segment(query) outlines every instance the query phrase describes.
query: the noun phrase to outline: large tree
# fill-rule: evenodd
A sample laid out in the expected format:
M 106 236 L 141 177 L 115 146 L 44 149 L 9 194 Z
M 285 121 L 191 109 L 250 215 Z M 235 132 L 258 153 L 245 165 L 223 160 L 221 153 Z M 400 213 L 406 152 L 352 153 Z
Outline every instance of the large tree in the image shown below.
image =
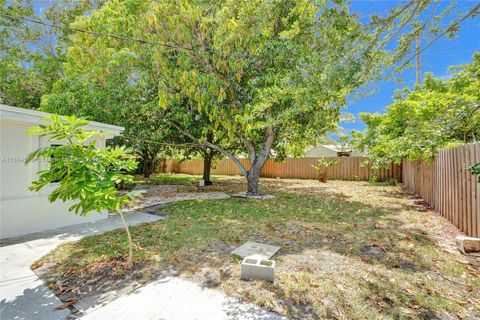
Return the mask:
M 182 108 L 199 112 L 211 122 L 210 133 L 217 137 L 225 133 L 229 142 L 241 145 L 244 152 L 231 153 L 220 145 L 208 141 L 207 136 L 197 137 L 185 124 L 172 122 L 175 127 L 192 140 L 223 154 L 234 161 L 248 181 L 247 195 L 259 195 L 259 178 L 261 169 L 273 149 L 277 155 L 284 155 L 287 149 L 300 149 L 335 127 L 342 107 L 349 95 L 368 82 L 379 77 L 384 67 L 404 56 L 412 39 L 427 24 L 418 22 L 407 34 L 401 32 L 404 27 L 410 26 L 431 1 L 412 1 L 392 11 L 386 18 L 374 17 L 369 25 L 360 24 L 358 17 L 349 12 L 347 1 L 249 1 L 245 0 L 205 1 L 148 1 L 130 0 L 109 2 L 90 16 L 77 20 L 72 26 L 94 32 L 109 32 L 132 40 L 128 43 L 121 39 L 79 33 L 72 39 L 71 58 L 84 68 L 95 71 L 96 59 L 108 61 L 120 50 L 122 54 L 134 56 L 151 47 L 152 67 L 158 74 L 158 100 L 161 107 L 167 110 Z M 384 46 L 399 37 L 398 46 L 391 52 L 385 51 Z M 248 155 L 250 166 L 244 166 L 237 155 Z
M 206 146 L 201 145 L 189 146 L 193 142 L 178 130 L 178 123 L 182 127 L 187 127 L 196 139 L 205 140 L 230 150 L 235 143 L 225 144 L 225 130 L 212 129 L 212 120 L 194 108 L 184 107 L 186 101 L 178 100 L 178 104 L 167 109 L 159 107 L 158 102 L 159 85 L 163 80 L 163 76 L 156 64 L 156 47 L 140 41 L 130 41 L 102 35 L 109 34 L 121 37 L 126 35 L 135 38 L 142 38 L 131 27 L 133 14 L 144 8 L 144 2 L 140 1 L 120 2 L 108 2 L 100 9 L 94 12 L 92 17 L 82 16 L 77 19 L 76 23 L 71 25 L 77 32 L 69 38 L 71 42 L 67 48 L 62 69 L 63 76 L 55 84 L 50 92 L 42 97 L 41 110 L 63 114 L 76 114 L 94 120 L 124 126 L 125 134 L 120 143 L 132 146 L 141 159 L 139 169 L 145 176 L 149 176 L 157 165 L 161 157 L 176 155 L 185 157 L 200 156 L 205 160 L 204 179 L 209 184 L 212 164 L 215 158 L 219 156 L 218 152 Z M 98 35 L 86 34 L 77 30 L 97 30 Z
M 138 171 L 147 178 L 154 172 L 162 158 L 181 154 L 168 143 L 185 143 L 186 139 L 167 123 L 163 121 L 168 115 L 168 111 L 158 108 L 156 101 L 157 93 L 157 81 L 151 78 L 151 74 L 142 72 L 141 66 L 136 63 L 139 61 L 119 56 L 118 63 L 109 65 L 107 69 L 101 69 L 102 73 L 93 77 L 85 73 L 75 73 L 70 69 L 66 69 L 64 77 L 57 81 L 51 93 L 43 96 L 40 110 L 66 115 L 76 115 L 85 117 L 94 120 L 126 127 L 123 135 L 115 139 L 113 143 L 132 146 L 140 161 Z
M 172 107 L 167 110 L 158 106 L 159 72 L 152 66 L 153 62 L 152 57 L 153 47 L 138 46 L 136 53 L 124 49 L 125 42 L 119 42 L 119 46 L 88 48 L 75 45 L 70 46 L 65 58 L 63 69 L 63 77 L 56 82 L 50 93 L 43 96 L 40 109 L 49 112 L 67 115 L 73 114 L 91 119 L 126 127 L 124 135 L 116 139 L 113 143 L 131 145 L 140 159 L 138 170 L 146 177 L 153 173 L 163 158 L 175 156 L 187 157 L 200 156 L 205 159 L 204 179 L 209 183 L 211 163 L 219 153 L 204 146 L 192 146 L 190 140 L 177 130 L 176 123 L 187 126 L 195 136 L 220 145 L 222 136 L 215 136 L 210 129 L 211 121 L 195 109 L 186 109 L 181 106 Z M 89 50 L 93 58 L 87 63 L 79 54 L 83 55 L 83 50 Z
M 247 195 L 260 195 L 259 182 L 260 171 L 274 149 L 276 155 L 283 155 L 289 146 L 306 146 L 335 127 L 348 95 L 369 81 L 378 78 L 384 66 L 388 65 L 405 54 L 413 34 L 403 37 L 391 56 L 384 49 L 383 36 L 397 32 L 428 5 L 428 1 L 413 2 L 392 12 L 392 16 L 384 20 L 377 17 L 372 27 L 360 23 L 357 16 L 349 12 L 347 1 L 239 1 L 228 0 L 215 2 L 190 1 L 179 4 L 168 1 L 154 1 L 138 14 L 144 22 L 141 28 L 149 41 L 165 43 L 176 47 L 158 46 L 156 60 L 163 76 L 159 92 L 159 104 L 166 109 L 177 104 L 179 99 L 186 100 L 187 104 L 208 116 L 216 127 L 227 131 L 229 139 L 240 142 L 250 163 L 245 167 L 238 157 L 219 146 L 206 141 L 197 141 L 232 158 L 248 181 Z M 195 140 L 185 127 L 184 134 Z M 401 27 L 394 27 L 397 21 Z
M 55 82 L 62 76 L 62 65 L 67 47 L 69 43 L 69 36 L 74 32 L 65 27 L 77 17 L 88 13 L 100 7 L 104 0 L 60 0 L 52 2 L 44 2 L 35 4 L 34 0 L 16 0 L 12 1 L 0 0 L 0 102 L 19 107 L 37 109 L 40 105 L 41 97 L 51 91 Z M 61 27 L 51 27 L 56 24 Z

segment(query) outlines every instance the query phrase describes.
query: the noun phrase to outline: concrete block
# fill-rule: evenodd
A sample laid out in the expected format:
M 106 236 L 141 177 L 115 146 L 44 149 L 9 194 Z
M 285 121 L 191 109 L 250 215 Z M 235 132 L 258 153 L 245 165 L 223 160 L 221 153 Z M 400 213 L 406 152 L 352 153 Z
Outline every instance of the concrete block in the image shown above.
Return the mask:
M 275 261 L 266 259 L 259 255 L 254 255 L 244 258 L 241 264 L 241 280 L 259 280 L 274 281 L 275 265 Z
M 457 244 L 457 248 L 464 254 L 473 253 L 480 253 L 480 238 L 477 238 L 465 236 L 457 236 L 455 239 Z

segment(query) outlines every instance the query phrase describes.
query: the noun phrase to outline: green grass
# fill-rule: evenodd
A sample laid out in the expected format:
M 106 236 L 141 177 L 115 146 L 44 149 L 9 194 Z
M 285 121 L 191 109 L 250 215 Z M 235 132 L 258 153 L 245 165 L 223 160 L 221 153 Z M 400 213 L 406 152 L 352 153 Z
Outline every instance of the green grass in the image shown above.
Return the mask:
M 187 276 L 207 265 L 215 270 L 226 264 L 232 264 L 234 276 L 223 279 L 223 289 L 229 294 L 278 312 L 298 318 L 392 319 L 401 318 L 421 318 L 432 312 L 454 314 L 464 319 L 470 311 L 478 314 L 480 285 L 477 269 L 459 261 L 458 256 L 446 251 L 439 246 L 433 230 L 437 230 L 440 223 L 445 223 L 441 218 L 418 211 L 399 186 L 388 186 L 363 182 L 346 182 L 334 181 L 324 184 L 311 181 L 277 180 L 263 180 L 263 189 L 276 195 L 276 199 L 268 200 L 237 199 L 188 201 L 169 205 L 161 209 L 168 215 L 167 220 L 130 228 L 135 244 L 135 263 L 143 270 L 146 278 L 154 270 L 173 266 Z M 56 279 L 62 279 L 68 270 L 77 270 L 82 275 L 88 274 L 88 269 L 99 262 L 123 260 L 126 252 L 126 239 L 123 231 L 119 230 L 65 245 L 43 258 L 42 262 L 54 262 L 56 267 L 51 271 Z M 256 281 L 249 282 L 239 281 L 239 262 L 229 255 L 230 250 L 248 240 L 277 244 L 282 249 L 276 257 L 277 271 L 275 284 Z M 242 191 L 246 187 L 240 179 L 220 179 L 210 190 Z M 190 191 L 187 185 L 182 192 Z

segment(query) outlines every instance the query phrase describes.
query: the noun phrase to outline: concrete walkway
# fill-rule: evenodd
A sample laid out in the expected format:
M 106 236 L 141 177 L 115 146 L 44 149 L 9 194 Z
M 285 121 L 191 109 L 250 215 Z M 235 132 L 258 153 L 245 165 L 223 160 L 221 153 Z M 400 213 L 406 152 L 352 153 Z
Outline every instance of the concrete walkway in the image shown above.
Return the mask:
M 69 309 L 55 311 L 54 307 L 63 304 L 43 283 L 29 267 L 32 263 L 65 242 L 74 241 L 86 236 L 97 234 L 123 227 L 119 216 L 112 216 L 107 219 L 57 229 L 8 240 L 2 240 L 0 251 L 0 319 L 31 320 L 54 320 L 67 319 L 70 315 Z M 124 215 L 130 226 L 162 219 L 162 217 L 148 214 L 132 212 Z
M 65 320 L 72 317 L 69 309 L 61 310 L 53 309 L 62 303 L 43 283 L 29 267 L 32 263 L 65 242 L 74 241 L 86 236 L 97 234 L 123 227 L 118 215 L 107 219 L 53 230 L 1 242 L 0 255 L 0 319 L 31 320 Z M 203 288 L 198 284 L 179 277 L 165 277 L 159 279 L 117 299 L 103 306 L 97 301 L 90 301 L 94 307 L 87 310 L 81 320 L 99 320 L 114 319 L 137 320 L 150 319 L 179 320 L 222 320 L 226 319 L 251 320 L 273 320 L 284 319 L 278 315 L 227 297 L 219 290 Z M 162 219 L 162 217 L 143 213 L 128 213 L 124 215 L 130 226 Z

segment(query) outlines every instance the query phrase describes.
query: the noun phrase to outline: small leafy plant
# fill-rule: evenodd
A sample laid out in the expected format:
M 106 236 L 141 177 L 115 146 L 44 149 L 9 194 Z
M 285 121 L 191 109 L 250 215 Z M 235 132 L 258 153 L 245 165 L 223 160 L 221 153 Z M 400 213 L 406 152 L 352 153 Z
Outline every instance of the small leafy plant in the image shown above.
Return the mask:
M 326 160 L 325 158 L 321 158 L 320 160 L 319 158 L 317 165 L 313 166 L 312 164 L 312 166 L 317 172 L 319 176 L 319 181 L 323 183 L 327 182 L 327 176 L 328 168 L 333 166 L 337 164 L 339 160 Z
M 480 183 L 480 163 L 476 163 L 476 164 L 470 166 L 469 169 L 470 173 L 477 176 L 477 182 Z
M 38 180 L 33 182 L 29 189 L 31 191 L 38 191 L 52 183 L 56 183 L 55 188 L 48 197 L 49 201 L 53 202 L 58 200 L 75 202 L 68 210 L 83 216 L 93 211 L 102 212 L 119 212 L 126 231 L 129 243 L 129 254 L 127 262 L 128 268 L 132 267 L 133 246 L 128 226 L 120 209 L 123 205 L 128 204 L 135 195 L 131 193 L 119 193 L 116 187 L 123 182 L 133 180 L 132 176 L 124 173 L 136 170 L 137 162 L 130 150 L 124 147 L 115 147 L 97 148 L 95 137 L 102 136 L 104 132 L 81 129 L 88 124 L 87 120 L 73 116 L 61 118 L 57 114 L 43 120 L 49 121 L 49 125 L 41 125 L 29 128 L 29 135 L 48 136 L 50 141 L 56 141 L 57 144 L 39 148 L 28 156 L 26 164 L 36 160 L 49 161 L 49 167 L 38 172 Z

